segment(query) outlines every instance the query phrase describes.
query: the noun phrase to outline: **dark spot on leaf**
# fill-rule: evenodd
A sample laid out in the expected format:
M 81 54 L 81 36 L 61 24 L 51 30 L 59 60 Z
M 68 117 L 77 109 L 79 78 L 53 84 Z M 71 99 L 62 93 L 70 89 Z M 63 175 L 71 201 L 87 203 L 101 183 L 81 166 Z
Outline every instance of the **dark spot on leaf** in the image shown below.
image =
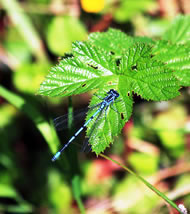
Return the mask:
M 137 70 L 137 65 L 134 65 L 130 68 L 133 70 Z
M 123 121 L 124 117 L 124 114 L 122 112 L 121 114 L 121 118 Z
M 86 85 L 86 83 L 81 86 L 83 87 L 87 86 Z
M 112 81 L 110 81 L 106 84 L 111 85 L 112 85 Z
M 65 94 L 69 92 L 67 90 L 62 93 Z
M 155 55 L 151 54 L 150 57 L 153 58 L 154 56 Z
M 127 95 L 130 96 L 130 93 L 128 91 Z
M 119 66 L 121 63 L 121 59 L 117 59 L 116 61 L 116 65 Z
M 114 55 L 116 54 L 112 51 L 109 52 L 113 55 Z
M 64 56 L 58 58 L 61 60 L 62 59 L 72 58 L 74 55 L 71 53 L 65 53 Z
M 90 64 L 86 64 L 89 66 L 95 69 L 98 69 L 98 66 L 94 66 Z

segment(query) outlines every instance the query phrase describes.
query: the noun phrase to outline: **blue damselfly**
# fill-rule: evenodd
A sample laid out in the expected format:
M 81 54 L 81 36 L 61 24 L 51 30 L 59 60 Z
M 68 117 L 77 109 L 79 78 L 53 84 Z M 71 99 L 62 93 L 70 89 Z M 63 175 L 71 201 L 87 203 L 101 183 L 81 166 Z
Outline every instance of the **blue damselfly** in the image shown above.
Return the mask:
M 103 101 L 101 102 L 95 107 L 99 106 L 98 110 L 87 120 L 84 124 L 70 139 L 57 153 L 53 156 L 52 161 L 55 161 L 61 154 L 65 149 L 67 147 L 68 147 L 71 142 L 78 136 L 80 132 L 82 132 L 85 127 L 99 114 L 100 114 L 104 109 L 106 113 L 108 108 L 108 107 L 112 105 L 113 105 L 114 101 L 119 97 L 119 93 L 115 90 L 114 89 L 110 89 L 107 93 L 107 96 L 101 100 Z

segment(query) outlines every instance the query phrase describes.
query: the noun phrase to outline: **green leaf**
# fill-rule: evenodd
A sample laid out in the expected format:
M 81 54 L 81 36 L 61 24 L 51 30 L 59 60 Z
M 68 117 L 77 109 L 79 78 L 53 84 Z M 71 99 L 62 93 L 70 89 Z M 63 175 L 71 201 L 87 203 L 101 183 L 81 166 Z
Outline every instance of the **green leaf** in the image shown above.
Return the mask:
M 163 36 L 164 41 L 165 40 L 168 40 L 173 43 L 179 43 L 183 44 L 188 43 L 190 42 L 190 18 L 189 14 L 188 16 L 179 15 L 173 22 Z
M 18 196 L 17 193 L 11 184 L 0 184 L 0 197 L 15 198 L 19 197 Z
M 159 41 L 155 47 L 153 49 L 155 56 L 154 58 L 163 62 L 167 65 L 168 68 L 174 71 L 175 71 L 174 74 L 179 81 L 181 86 L 190 86 L 190 47 L 182 44 L 170 44 L 166 41 Z
M 151 126 L 157 133 L 157 135 L 160 139 L 160 141 L 163 146 L 164 147 L 168 149 L 168 153 L 174 157 L 176 158 L 183 155 L 185 150 L 185 144 L 184 131 L 181 127 L 185 127 L 185 118 L 187 117 L 186 112 L 184 108 L 178 105 L 173 104 L 167 111 L 162 113 L 162 114 L 156 116 Z
M 161 62 L 155 60 L 151 53 L 152 49 L 151 47 L 143 43 L 139 43 L 135 44 L 124 53 L 117 59 L 109 52 L 107 50 L 96 47 L 86 42 L 74 42 L 72 52 L 73 55 L 67 56 L 56 66 L 52 69 L 46 79 L 42 84 L 38 93 L 43 95 L 56 96 L 68 96 L 86 92 L 93 89 L 98 89 L 97 94 L 103 98 L 110 89 L 115 89 L 120 95 L 119 102 L 114 103 L 113 109 L 109 108 L 106 113 L 104 113 L 93 120 L 93 122 L 89 123 L 87 130 L 87 136 L 90 137 L 89 142 L 92 146 L 92 150 L 98 154 L 104 151 L 109 145 L 113 141 L 113 137 L 118 135 L 124 125 L 130 118 L 132 111 L 132 92 L 136 93 L 145 99 L 158 101 L 163 100 L 167 100 L 179 95 L 178 88 L 179 90 L 178 82 L 172 72 Z M 95 105 L 102 101 L 96 97 L 92 97 L 91 105 Z M 87 115 L 87 121 L 89 118 L 96 110 L 94 110 Z
M 121 56 L 122 52 L 127 50 L 132 44 L 133 46 L 134 41 L 132 37 L 128 36 L 123 32 L 122 32 L 119 30 L 111 28 L 108 28 L 110 29 L 106 32 L 99 33 L 101 32 L 99 32 L 91 33 L 88 38 L 88 42 L 92 43 L 93 44 L 97 47 L 103 48 L 104 49 L 109 52 L 113 52 L 117 56 Z
M 87 128 L 87 136 L 90 137 L 89 141 L 90 145 L 91 143 L 92 149 L 97 155 L 104 151 L 113 141 L 113 137 L 117 136 L 121 131 L 126 122 L 129 120 L 132 113 L 132 106 L 133 104 L 132 97 L 127 95 L 125 90 L 120 90 L 119 85 L 116 89 L 119 93 L 120 95 L 118 99 L 120 101 L 114 103 L 113 108 L 108 108 L 107 112 L 103 111 L 104 112 L 100 113 L 100 117 L 96 116 L 93 121 L 96 121 L 88 124 L 90 125 Z M 93 96 L 89 106 L 93 106 L 100 102 L 99 98 L 97 96 Z M 106 96 L 106 90 L 102 88 L 98 92 L 98 96 L 102 97 L 102 98 Z M 86 121 L 94 114 L 97 109 L 92 110 L 87 116 Z M 119 82 L 119 77 L 118 80 Z
M 70 16 L 55 16 L 52 21 L 48 27 L 47 35 L 47 39 L 48 45 L 52 52 L 56 54 L 61 56 L 65 53 L 70 51 L 72 46 L 72 42 L 76 41 L 77 40 L 85 40 L 87 37 L 87 33 L 85 28 L 80 21 L 80 20 L 74 17 Z
M 73 51 L 74 53 L 81 62 L 86 65 L 92 67 L 97 72 L 94 72 L 102 75 L 100 76 L 109 76 L 116 72 L 117 67 L 115 62 L 112 57 L 110 53 L 109 55 L 105 50 L 105 52 L 101 49 L 96 48 L 95 46 L 93 47 L 92 48 L 90 44 L 79 42 L 77 42 L 73 44 Z
M 50 170 L 50 172 L 48 174 L 48 187 L 49 191 L 48 196 L 49 196 L 49 200 L 53 207 L 55 207 L 56 213 L 70 213 L 68 212 L 72 210 L 72 194 L 71 189 L 65 181 L 63 181 L 63 179 L 60 174 L 57 170 Z
M 149 37 L 143 36 L 136 36 L 138 37 L 134 37 L 133 39 L 135 43 L 139 42 L 151 45 L 154 45 L 155 43 L 156 42 Z
M 119 30 L 111 28 L 109 28 L 107 32 L 99 32 L 91 33 L 88 38 L 88 42 L 96 46 L 97 47 L 105 49 L 107 51 L 113 55 L 113 57 L 117 58 L 121 56 L 126 51 L 136 43 L 140 43 L 138 42 L 149 44 L 151 45 L 156 43 L 150 38 L 148 37 L 132 37 L 127 35 L 123 32 Z
M 80 94 L 99 87 L 107 82 L 113 78 L 112 76 L 116 71 L 116 65 L 109 54 L 102 54 L 102 50 L 100 50 L 94 47 L 93 48 L 88 44 L 80 42 L 75 42 L 73 45 L 73 52 L 78 57 L 71 57 L 63 59 L 59 64 L 52 69 L 46 79 L 42 84 L 38 93 L 43 95 L 54 96 L 69 96 L 75 94 Z
M 142 174 L 143 173 L 147 175 L 150 174 L 156 173 L 158 167 L 159 159 L 157 155 L 155 154 L 141 153 L 137 152 L 133 152 L 129 157 L 128 161 L 129 163 L 135 171 Z M 142 164 L 139 164 L 140 163 Z
M 16 70 L 15 75 L 14 73 L 13 79 L 14 83 L 18 90 L 19 90 L 25 93 L 34 94 L 38 88 L 39 86 L 39 85 L 43 79 L 44 75 L 46 75 L 48 70 L 50 66 L 48 63 L 22 63 Z
M 123 71 L 125 75 L 123 79 L 126 88 L 126 84 L 128 84 L 128 90 L 133 91 L 139 95 L 143 98 L 149 100 L 153 100 L 157 101 L 166 100 L 173 98 L 179 95 L 179 89 L 178 82 L 175 78 L 171 70 L 167 69 L 165 65 L 159 61 L 155 61 L 151 54 L 151 48 L 143 44 L 139 44 L 134 48 L 130 48 L 123 57 L 121 61 L 121 71 Z

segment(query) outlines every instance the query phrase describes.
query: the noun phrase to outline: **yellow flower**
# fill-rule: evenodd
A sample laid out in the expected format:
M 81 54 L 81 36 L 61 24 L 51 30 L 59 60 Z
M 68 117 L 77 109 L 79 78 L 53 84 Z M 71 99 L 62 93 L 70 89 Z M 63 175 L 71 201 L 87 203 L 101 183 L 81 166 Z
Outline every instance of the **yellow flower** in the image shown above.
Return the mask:
M 97 13 L 101 11 L 104 7 L 104 0 L 81 0 L 81 5 L 84 11 L 91 13 Z

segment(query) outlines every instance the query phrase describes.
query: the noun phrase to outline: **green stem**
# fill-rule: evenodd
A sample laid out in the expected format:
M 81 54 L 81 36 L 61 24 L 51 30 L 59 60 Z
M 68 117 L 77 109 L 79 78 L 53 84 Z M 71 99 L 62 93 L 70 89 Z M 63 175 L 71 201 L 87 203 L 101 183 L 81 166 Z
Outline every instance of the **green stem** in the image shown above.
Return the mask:
M 162 193 L 152 185 L 145 180 L 144 178 L 139 175 L 135 173 L 127 167 L 124 165 L 103 154 L 100 154 L 100 156 L 115 163 L 127 171 L 131 174 L 138 178 L 139 179 L 148 187 L 153 191 L 159 196 L 162 198 L 173 207 L 180 213 L 183 214 L 176 204 L 172 201 L 165 195 Z
M 81 214 L 85 214 L 85 208 L 82 202 L 81 197 L 80 181 L 80 177 L 77 175 L 75 175 L 72 180 L 72 184 L 73 194 L 75 199 L 77 203 Z
M 68 100 L 69 100 L 68 115 L 68 129 L 71 130 L 72 129 L 73 121 L 73 108 L 72 101 L 72 97 L 69 97 Z
M 76 146 L 71 146 L 70 148 L 70 145 L 67 149 L 67 153 L 66 151 L 67 157 L 69 162 L 71 167 L 70 166 L 71 178 L 70 178 L 71 180 L 73 176 L 75 176 L 80 173 L 79 163 L 78 159 L 77 154 Z M 69 99 L 68 114 L 68 124 L 69 136 L 72 136 L 74 134 L 73 129 L 74 128 L 73 123 L 73 110 L 72 97 L 67 98 Z

